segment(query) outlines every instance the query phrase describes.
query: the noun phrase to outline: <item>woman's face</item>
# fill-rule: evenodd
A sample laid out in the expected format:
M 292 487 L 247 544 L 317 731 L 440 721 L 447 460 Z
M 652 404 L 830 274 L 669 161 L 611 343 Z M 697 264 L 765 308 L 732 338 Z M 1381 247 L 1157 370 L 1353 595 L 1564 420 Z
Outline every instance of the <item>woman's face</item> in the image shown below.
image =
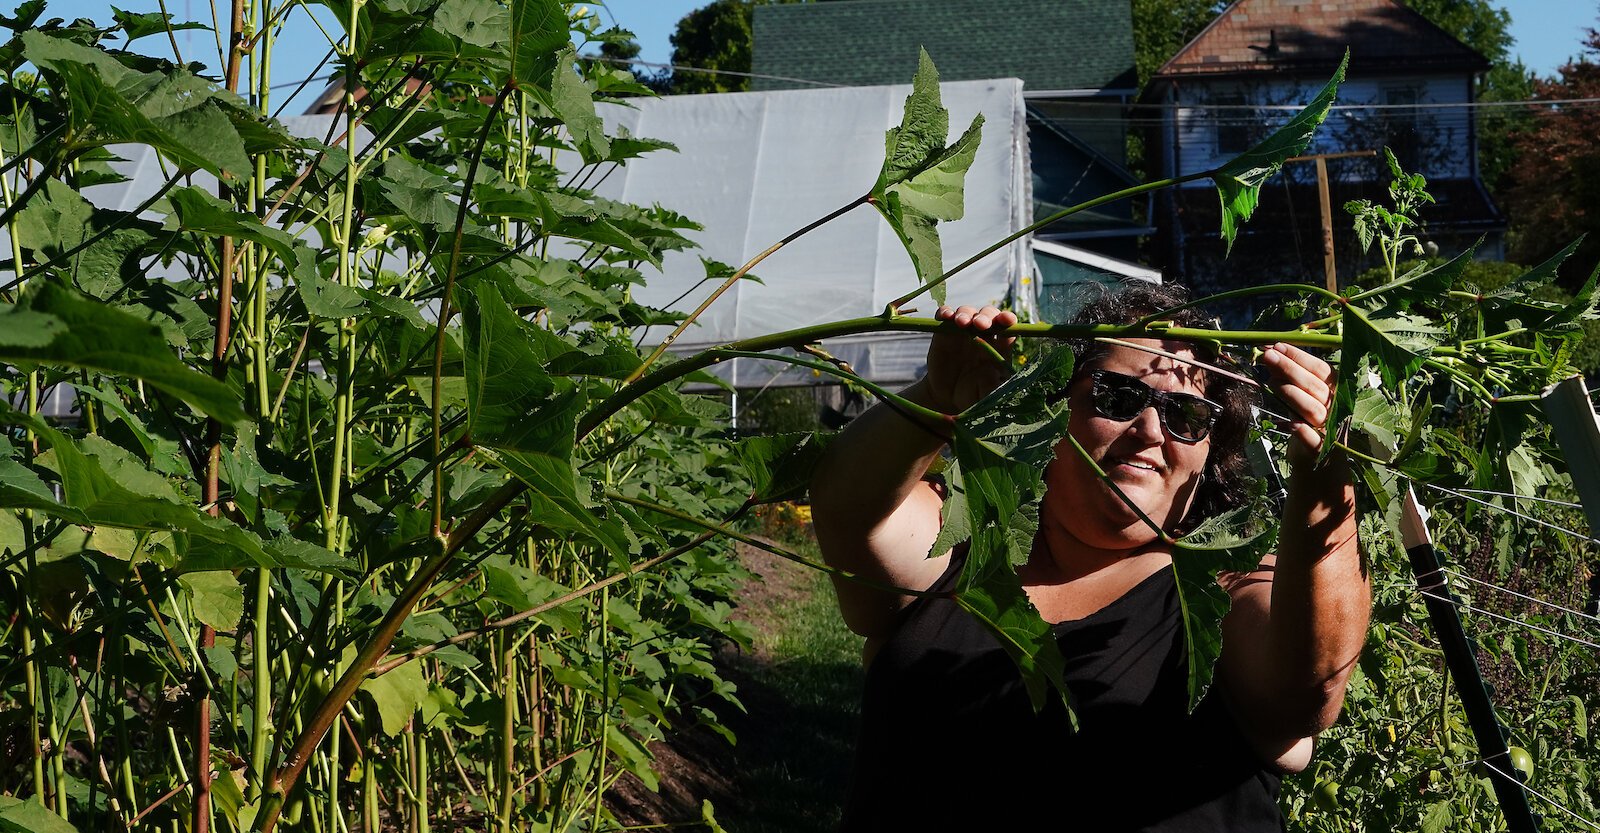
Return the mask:
M 1069 431 L 1123 493 L 1164 529 L 1171 531 L 1186 514 L 1210 450 L 1210 437 L 1193 444 L 1180 441 L 1164 431 L 1153 401 L 1130 421 L 1121 422 L 1099 415 L 1091 405 L 1092 382 L 1087 371 L 1098 368 L 1138 379 L 1153 389 L 1204 396 L 1204 371 L 1182 362 L 1124 347 L 1113 347 L 1080 372 L 1069 394 L 1070 416 Z M 1046 515 L 1084 545 L 1104 549 L 1124 549 L 1146 545 L 1157 536 L 1091 468 L 1065 439 L 1057 447 L 1056 459 L 1047 472 Z M 1185 356 L 1193 355 L 1184 343 L 1149 339 L 1129 340 Z

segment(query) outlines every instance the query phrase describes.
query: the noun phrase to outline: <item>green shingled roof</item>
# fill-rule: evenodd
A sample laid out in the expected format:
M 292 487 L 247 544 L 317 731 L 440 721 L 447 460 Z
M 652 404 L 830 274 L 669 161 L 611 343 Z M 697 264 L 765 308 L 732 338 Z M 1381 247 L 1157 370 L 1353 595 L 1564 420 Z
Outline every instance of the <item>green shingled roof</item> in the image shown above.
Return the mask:
M 754 73 L 850 85 L 906 84 L 915 72 L 918 46 L 926 48 L 938 66 L 942 80 L 968 80 L 1004 77 L 1020 77 L 1029 90 L 1078 90 L 1134 87 L 1130 2 L 1126 0 L 837 0 L 830 2 L 757 6 L 754 10 Z M 752 82 L 755 90 L 797 88 L 809 85 L 758 78 Z

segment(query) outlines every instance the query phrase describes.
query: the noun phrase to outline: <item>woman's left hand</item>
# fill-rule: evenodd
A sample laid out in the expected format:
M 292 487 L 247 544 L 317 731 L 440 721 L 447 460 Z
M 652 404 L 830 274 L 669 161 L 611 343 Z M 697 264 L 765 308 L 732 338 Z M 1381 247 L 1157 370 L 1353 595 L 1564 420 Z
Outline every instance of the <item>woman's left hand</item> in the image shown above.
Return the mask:
M 1296 466 L 1313 460 L 1320 451 L 1337 381 L 1336 373 L 1327 362 L 1291 344 L 1278 343 L 1264 349 L 1260 361 L 1269 371 L 1268 385 L 1291 410 L 1290 437 L 1287 450 L 1291 464 Z

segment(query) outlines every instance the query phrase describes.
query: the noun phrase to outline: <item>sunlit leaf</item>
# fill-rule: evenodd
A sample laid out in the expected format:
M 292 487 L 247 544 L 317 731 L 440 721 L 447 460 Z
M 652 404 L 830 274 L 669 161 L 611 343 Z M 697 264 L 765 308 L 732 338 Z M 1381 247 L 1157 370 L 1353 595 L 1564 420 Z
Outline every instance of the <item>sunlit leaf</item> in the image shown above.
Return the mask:
M 1054 458 L 1056 444 L 1067 434 L 1068 410 L 1064 398 L 1054 395 L 1071 383 L 1073 353 L 1060 348 L 999 387 L 956 419 L 953 451 L 960 467 L 951 471 L 950 491 L 962 493 L 971 545 L 956 585 L 956 600 L 989 628 L 1018 666 L 1034 707 L 1042 707 L 1047 690 L 1053 687 L 1066 697 L 1062 657 L 1048 626 L 1028 600 L 1014 569 L 1028 560 L 1038 525 L 1038 504 L 1044 493 L 1044 470 Z
M 1314 99 L 1291 120 L 1255 146 L 1211 172 L 1222 204 L 1221 231 L 1226 244 L 1226 251 L 1230 252 L 1240 225 L 1250 219 L 1257 205 L 1261 185 L 1280 170 L 1286 160 L 1305 152 L 1317 128 L 1325 119 L 1336 97 L 1339 84 L 1343 81 L 1349 59 L 1348 50 L 1334 75 Z
M 887 131 L 885 161 L 871 193 L 873 203 L 905 246 L 922 284 L 938 279 L 944 271 L 942 249 L 936 223 L 960 219 L 964 212 L 964 177 L 975 158 L 981 135 L 982 114 L 975 116 L 970 126 L 955 143 L 946 148 L 949 115 L 942 105 L 936 70 L 925 49 L 921 54 L 911 94 L 906 99 L 901 125 Z M 946 289 L 942 283 L 932 289 L 935 302 L 943 303 Z
M 1193 711 L 1209 689 L 1222 648 L 1222 621 L 1231 606 L 1231 596 L 1217 581 L 1218 572 L 1254 570 L 1276 539 L 1277 527 L 1264 519 L 1270 515 L 1258 506 L 1245 506 L 1209 519 L 1173 544 L 1172 569 L 1176 581 L 1184 633 L 1183 644 L 1187 655 L 1189 710 Z
M 230 632 L 236 629 L 244 613 L 244 591 L 231 571 L 218 570 L 185 574 L 178 579 L 190 599 L 191 611 L 200 622 L 222 632 Z
M 381 729 L 385 735 L 395 736 L 404 731 L 411 718 L 428 694 L 428 684 L 423 677 L 420 663 L 412 662 L 401 665 L 378 677 L 369 679 L 362 683 L 360 690 L 371 698 L 378 712 Z

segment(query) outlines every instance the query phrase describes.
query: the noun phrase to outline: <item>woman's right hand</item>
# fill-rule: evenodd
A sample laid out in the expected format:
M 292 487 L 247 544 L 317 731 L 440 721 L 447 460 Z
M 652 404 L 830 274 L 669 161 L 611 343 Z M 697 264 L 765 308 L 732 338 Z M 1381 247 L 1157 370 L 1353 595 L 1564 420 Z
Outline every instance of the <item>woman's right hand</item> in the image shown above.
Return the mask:
M 945 330 L 935 334 L 929 348 L 926 373 L 922 386 L 929 405 L 946 414 L 956 414 L 971 406 L 1001 384 L 1010 374 L 1010 354 L 1016 338 L 1007 336 L 1002 331 L 1018 322 L 1016 314 L 992 306 L 952 308 L 941 306 L 935 314 L 935 319 L 955 324 L 956 331 Z

